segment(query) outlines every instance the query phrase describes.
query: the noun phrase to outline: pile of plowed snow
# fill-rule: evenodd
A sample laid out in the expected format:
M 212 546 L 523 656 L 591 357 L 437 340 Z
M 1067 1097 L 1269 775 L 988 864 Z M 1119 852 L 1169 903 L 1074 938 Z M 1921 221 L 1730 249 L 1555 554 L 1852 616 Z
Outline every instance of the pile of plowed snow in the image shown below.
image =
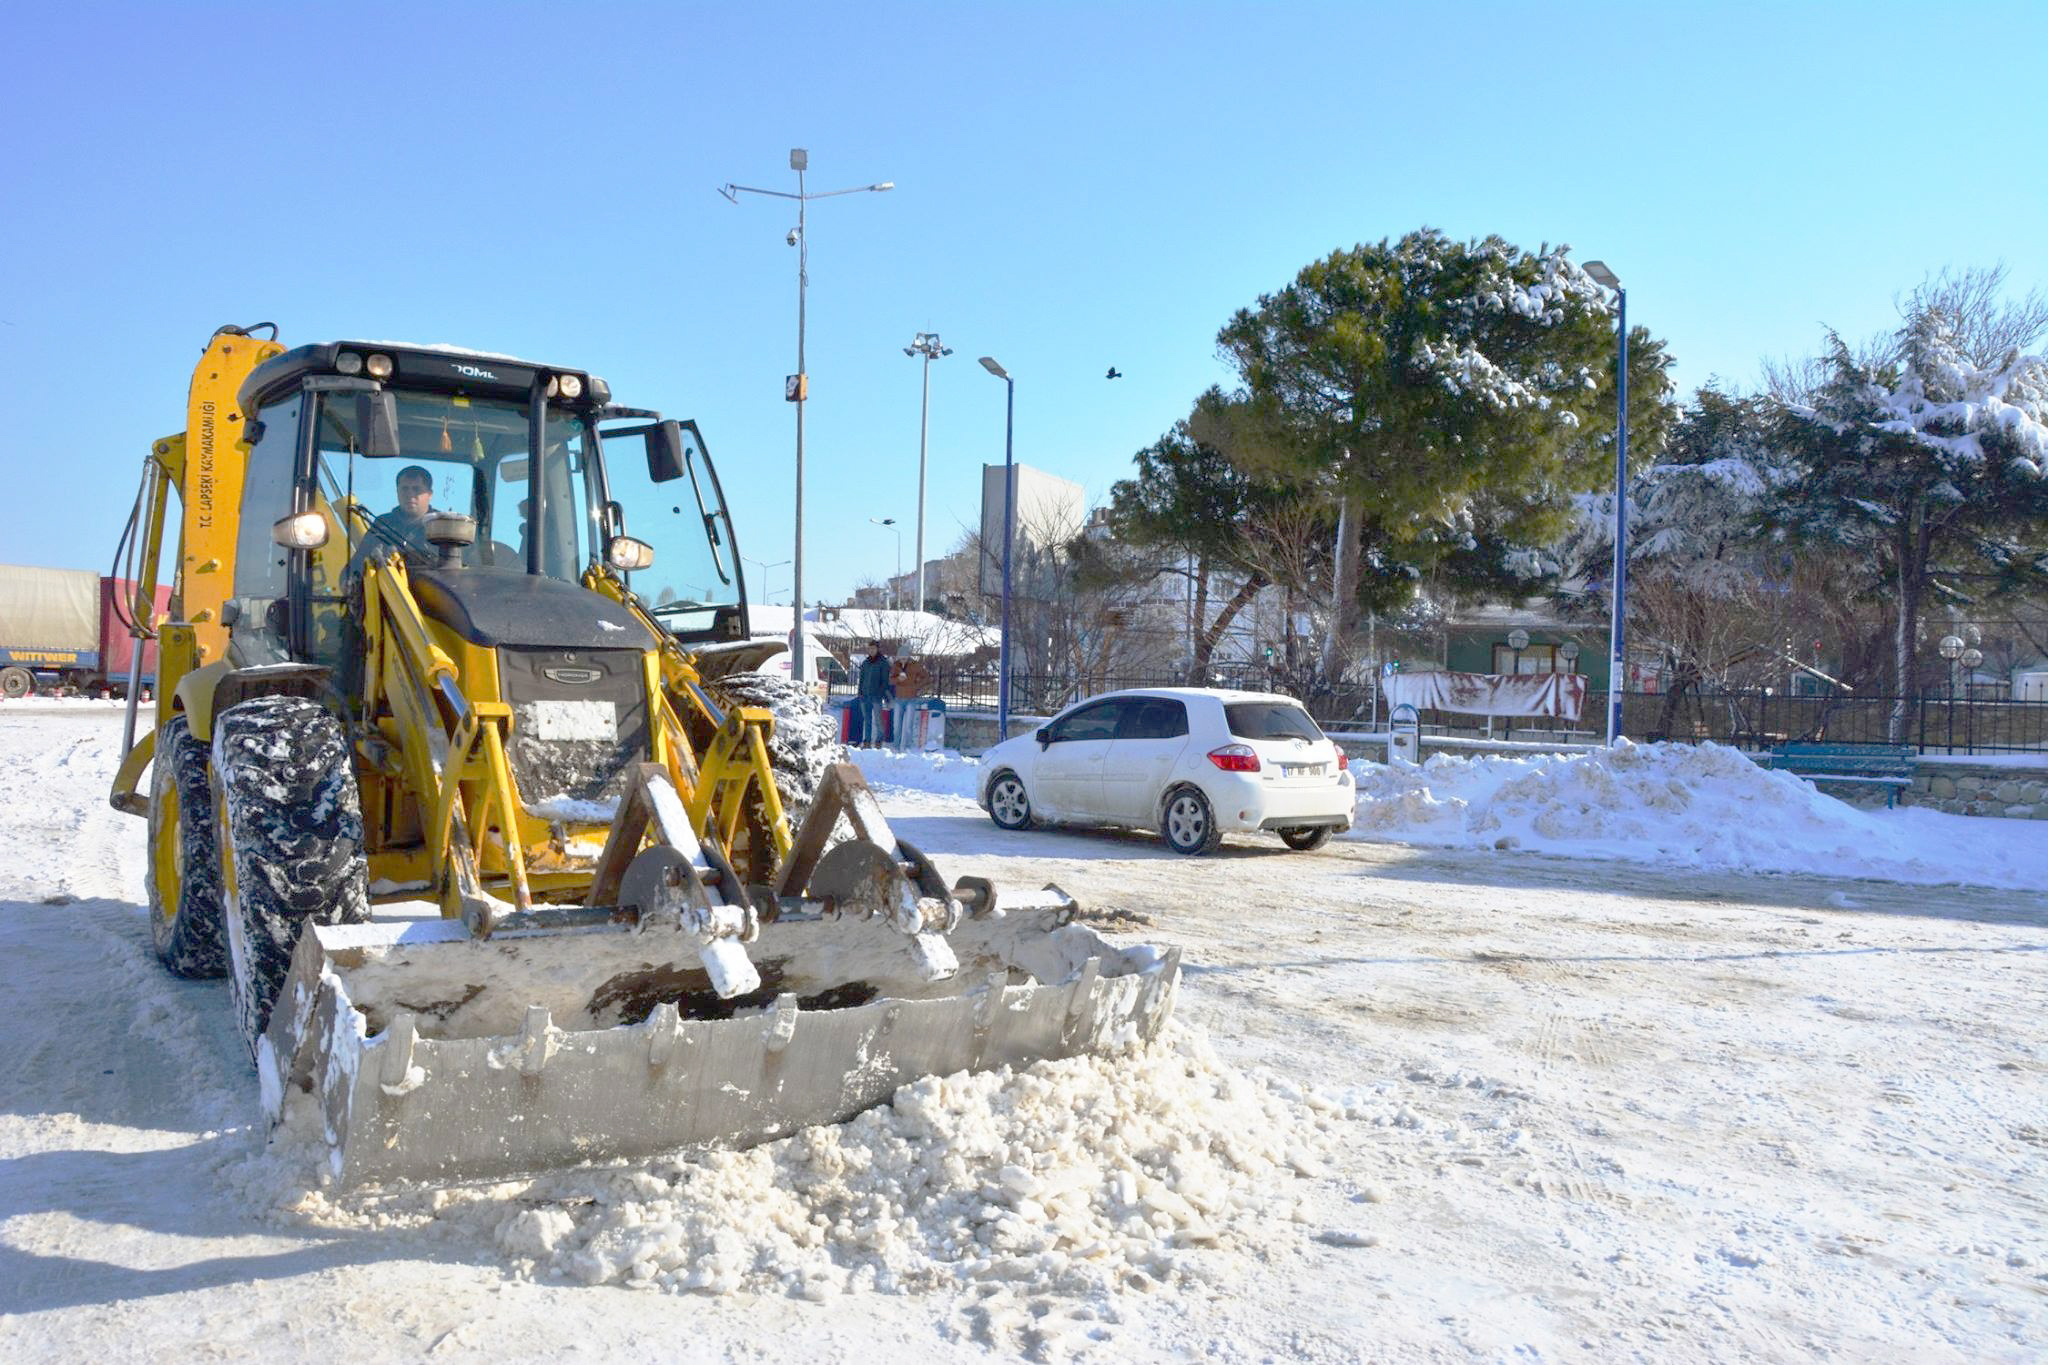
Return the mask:
M 2048 822 L 1961 816 L 1918 808 L 1886 809 L 1849 805 L 1790 773 L 1768 771 L 1739 751 L 1714 744 L 1623 744 L 1612 749 L 1567 755 L 1433 757 L 1420 766 L 1353 762 L 1359 790 L 1351 839 L 1521 851 L 1723 870 L 1844 876 L 1927 884 L 1955 883 L 2027 889 L 2048 885 Z M 858 750 L 851 754 L 873 785 L 898 793 L 927 792 L 945 801 L 976 796 L 980 762 L 957 755 Z
M 1588 753 L 1523 758 L 1434 756 L 1420 766 L 1356 765 L 1359 788 L 1352 837 L 1438 845 L 1522 850 L 1683 866 L 2035 888 L 2048 883 L 2048 827 L 2035 823 L 1956 816 L 1920 809 L 1863 809 L 1836 799 L 1790 773 L 1767 771 L 1737 750 L 1709 743 L 1624 745 Z
M 855 749 L 849 751 L 850 758 L 859 766 L 870 786 L 881 789 L 911 790 L 965 797 L 971 800 L 978 796 L 982 771 L 980 761 L 951 750 L 926 752 L 900 751 L 885 749 Z
M 1272 1075 L 1250 1076 L 1223 1062 L 1197 1033 L 1173 1025 L 1158 1043 L 1127 1054 L 1038 1063 L 1029 1069 L 925 1078 L 844 1125 L 816 1127 L 747 1151 L 684 1151 L 654 1162 L 552 1173 L 532 1180 L 458 1189 L 404 1188 L 329 1196 L 307 1182 L 315 1154 L 283 1143 L 250 1164 L 239 1182 L 270 1203 L 319 1226 L 412 1225 L 488 1239 L 515 1269 L 532 1276 L 681 1292 L 779 1292 L 816 1299 L 847 1291 L 915 1292 L 988 1281 L 1034 1292 L 1100 1293 L 1184 1283 L 1221 1274 L 1217 1249 L 1256 1249 L 1309 1238 L 1301 1198 L 1345 1118 L 1393 1120 L 1391 1104 L 1373 1093 L 1328 1099 Z

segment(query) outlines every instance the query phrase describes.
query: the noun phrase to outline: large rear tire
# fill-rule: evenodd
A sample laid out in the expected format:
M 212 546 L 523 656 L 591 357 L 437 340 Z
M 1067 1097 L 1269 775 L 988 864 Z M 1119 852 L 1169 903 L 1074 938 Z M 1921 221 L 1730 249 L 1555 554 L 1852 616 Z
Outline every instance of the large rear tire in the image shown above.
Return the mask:
M 189 978 L 215 978 L 225 974 L 227 961 L 219 856 L 207 747 L 192 736 L 187 718 L 178 715 L 162 729 L 152 766 L 147 881 L 152 939 L 159 957 L 174 975 Z
M 1331 838 L 1333 830 L 1326 826 L 1313 827 L 1297 827 L 1281 829 L 1279 835 L 1288 848 L 1298 851 L 1312 851 L 1321 847 Z
M 222 841 L 221 863 L 234 1011 L 246 1042 L 256 1052 L 305 924 L 359 923 L 368 917 L 367 875 L 358 789 L 346 737 L 336 719 L 315 701 L 292 697 L 260 697 L 237 704 L 216 717 L 213 756 L 215 810 Z
M 20 699 L 32 695 L 35 690 L 35 682 L 33 674 L 26 669 L 16 666 L 11 666 L 0 670 L 0 696 L 10 700 Z

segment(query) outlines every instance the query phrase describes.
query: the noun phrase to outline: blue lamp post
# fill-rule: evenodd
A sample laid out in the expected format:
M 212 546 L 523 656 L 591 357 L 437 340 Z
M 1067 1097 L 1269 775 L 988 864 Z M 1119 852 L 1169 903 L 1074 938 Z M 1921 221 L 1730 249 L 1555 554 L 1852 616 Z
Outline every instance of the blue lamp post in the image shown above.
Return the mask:
M 1601 261 L 1586 262 L 1584 270 L 1596 283 L 1617 292 L 1619 345 L 1617 366 L 1618 422 L 1615 485 L 1615 525 L 1612 582 L 1610 673 L 1608 693 L 1607 743 L 1610 747 L 1621 737 L 1623 697 L 1627 681 L 1625 658 L 1626 554 L 1627 412 L 1627 351 L 1626 292 L 1617 276 Z
M 994 358 L 985 355 L 978 360 L 986 370 L 1006 383 L 1005 483 L 1002 572 L 1002 631 L 999 647 L 999 672 L 998 701 L 999 739 L 1008 739 L 1010 705 L 1011 575 L 1015 485 L 1013 453 L 1014 416 L 1014 380 Z

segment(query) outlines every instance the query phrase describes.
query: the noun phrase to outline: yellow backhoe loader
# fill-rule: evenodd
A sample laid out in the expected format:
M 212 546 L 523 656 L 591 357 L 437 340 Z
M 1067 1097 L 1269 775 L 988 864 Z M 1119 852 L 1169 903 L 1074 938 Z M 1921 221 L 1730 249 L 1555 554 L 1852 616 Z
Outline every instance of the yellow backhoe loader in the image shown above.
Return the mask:
M 273 1120 L 310 1101 L 322 1116 L 334 1181 L 484 1177 L 707 1143 L 742 1145 L 855 1114 L 915 1077 L 1120 1047 L 1155 1035 L 1173 1004 L 1178 953 L 1113 945 L 1074 920 L 1074 903 L 1056 889 L 1003 897 L 979 878 L 949 884 L 890 824 L 802 690 L 754 669 L 775 646 L 751 641 L 733 526 L 696 424 L 617 404 L 599 376 L 493 354 L 377 341 L 283 347 L 266 324 L 216 331 L 192 377 L 185 430 L 153 444 L 122 552 L 134 562 L 133 631 L 160 640 L 155 727 L 139 735 L 134 686 L 113 805 L 149 818 L 148 906 L 158 955 L 180 976 L 225 976 Z M 175 526 L 175 576 L 167 620 L 151 614 L 158 561 Z

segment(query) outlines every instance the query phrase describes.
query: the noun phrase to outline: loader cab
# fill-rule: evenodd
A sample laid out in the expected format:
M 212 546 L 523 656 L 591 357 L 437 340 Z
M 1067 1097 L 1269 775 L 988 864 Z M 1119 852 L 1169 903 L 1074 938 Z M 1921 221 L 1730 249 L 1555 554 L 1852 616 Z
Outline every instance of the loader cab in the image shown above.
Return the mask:
M 455 598 L 508 619 L 589 612 L 584 574 L 609 564 L 666 624 L 685 639 L 743 638 L 745 606 L 730 518 L 695 424 L 663 422 L 656 413 L 613 406 L 605 382 L 590 375 L 479 353 L 375 343 L 332 343 L 289 350 L 252 371 L 239 396 L 249 422 L 250 451 L 241 499 L 230 630 L 242 663 L 311 660 L 349 673 L 361 663 L 352 599 L 370 557 L 403 557 L 415 577 L 434 577 Z M 436 514 L 470 518 L 468 544 L 430 543 L 426 525 Z

